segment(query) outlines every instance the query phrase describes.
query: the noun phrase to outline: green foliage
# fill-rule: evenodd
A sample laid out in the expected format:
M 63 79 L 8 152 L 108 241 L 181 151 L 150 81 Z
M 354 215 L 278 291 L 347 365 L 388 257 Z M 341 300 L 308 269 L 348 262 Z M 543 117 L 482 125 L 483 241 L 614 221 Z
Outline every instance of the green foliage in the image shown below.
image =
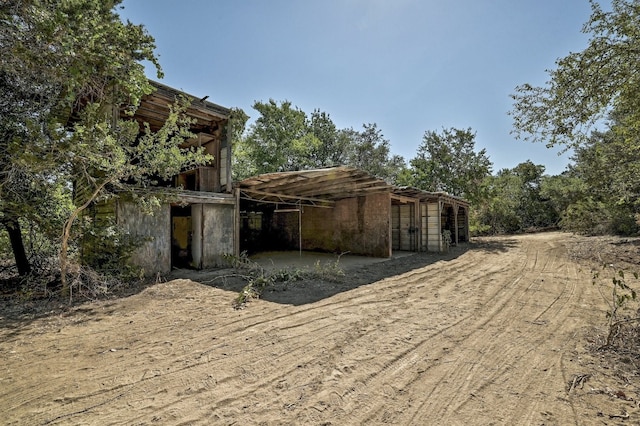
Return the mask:
M 298 170 L 306 167 L 309 154 L 319 142 L 306 131 L 307 121 L 306 114 L 288 101 L 284 101 L 279 104 L 271 98 L 268 102 L 255 102 L 253 108 L 261 114 L 250 127 L 249 132 L 236 153 L 239 157 L 238 161 L 242 162 L 246 167 L 241 173 L 235 173 L 243 177 L 259 174 L 280 171 Z
M 557 195 L 565 195 L 563 220 L 561 224 L 564 229 L 585 234 L 595 235 L 612 233 L 616 234 L 629 235 L 637 233 L 639 229 L 636 218 L 640 210 L 639 196 L 640 192 L 640 165 L 638 153 L 639 147 L 637 137 L 630 133 L 624 122 L 624 118 L 619 112 L 615 111 L 611 114 L 610 129 L 604 132 L 594 132 L 584 144 L 576 149 L 573 159 L 574 163 L 566 174 L 564 181 L 568 184 L 566 189 Z
M 80 256 L 81 264 L 85 265 L 102 274 L 117 277 L 125 280 L 141 276 L 141 271 L 131 265 L 128 261 L 133 253 L 143 242 L 139 237 L 133 236 L 119 228 L 114 218 L 104 218 L 97 223 L 86 215 L 82 222 L 82 244 L 80 248 Z
M 542 177 L 540 184 L 540 197 L 548 202 L 551 209 L 559 214 L 565 212 L 570 205 L 575 203 L 584 198 L 588 192 L 586 183 L 582 180 L 566 172 L 560 175 L 552 176 L 546 175 Z
M 546 142 L 547 146 L 561 145 L 575 147 L 584 142 L 590 129 L 607 115 L 611 108 L 622 108 L 632 111 L 631 121 L 638 123 L 640 119 L 640 110 L 637 106 L 640 89 L 640 73 L 637 67 L 631 65 L 637 63 L 637 53 L 640 48 L 640 3 L 634 0 L 611 0 L 612 10 L 606 13 L 592 0 L 592 15 L 583 28 L 583 32 L 592 35 L 588 45 L 582 52 L 572 53 L 556 62 L 556 69 L 549 71 L 550 79 L 544 87 L 535 87 L 525 84 L 516 88 L 513 111 L 515 136 L 527 140 Z
M 406 167 L 404 159 L 400 156 L 391 154 L 389 141 L 385 139 L 380 129 L 374 124 L 363 124 L 363 130 L 359 132 L 349 129 L 342 131 L 349 142 L 347 149 L 347 156 L 345 164 L 351 166 L 364 170 L 375 176 L 385 180 L 393 184 L 397 183 L 398 177 Z
M 311 278 L 323 280 L 323 281 L 336 282 L 341 278 L 345 276 L 344 271 L 340 265 L 340 256 L 334 262 L 329 261 L 322 264 L 318 259 L 314 265 L 313 271 L 308 272 L 309 277 Z
M 587 197 L 569 205 L 563 213 L 560 224 L 562 229 L 585 235 L 606 235 L 610 234 L 619 235 L 631 235 L 637 233 L 638 225 L 632 211 L 624 206 L 612 206 L 587 196 Z
M 94 178 L 102 178 L 102 169 L 114 160 L 121 165 L 121 152 L 110 153 L 108 147 L 116 145 L 113 136 L 106 137 L 112 121 L 106 118 L 112 108 L 123 103 L 135 107 L 142 96 L 152 90 L 140 61 L 147 60 L 155 64 L 159 75 L 161 71 L 153 52 L 154 40 L 142 27 L 122 22 L 114 11 L 120 0 L 63 0 L 54 2 L 43 0 L 6 0 L 0 8 L 0 91 L 0 153 L 0 213 L 4 223 L 37 222 L 40 229 L 47 234 L 56 227 L 61 235 L 60 214 L 40 214 L 32 206 L 53 205 L 60 188 L 70 194 L 72 177 L 82 175 L 86 183 L 94 184 Z M 76 119 L 74 112 L 95 103 L 94 114 L 101 112 L 103 119 L 84 127 L 86 141 L 69 134 L 69 124 Z M 16 260 L 26 258 L 23 247 L 13 247 Z M 74 208 L 63 202 L 67 212 L 58 212 L 67 217 Z M 22 232 L 16 226 L 7 229 L 18 235 Z M 85 159 L 94 160 L 91 164 L 82 164 Z M 45 191 L 53 186 L 57 191 Z M 96 131 L 95 138 L 88 133 Z M 26 176 L 24 180 L 13 177 Z M 62 199 L 71 199 L 67 194 Z
M 391 154 L 389 142 L 375 124 L 365 124 L 362 131 L 347 129 L 338 130 L 328 114 L 315 109 L 310 116 L 287 101 L 279 102 L 270 99 L 268 103 L 256 102 L 253 107 L 261 114 L 244 135 L 234 134 L 233 179 L 241 179 L 258 174 L 285 171 L 294 171 L 345 165 L 359 168 L 390 182 L 395 182 L 397 177 L 406 166 L 402 157 Z
M 349 150 L 352 144 L 350 139 L 345 131 L 339 131 L 328 114 L 317 109 L 311 113 L 308 125 L 310 131 L 320 143 L 315 148 L 311 155 L 311 161 L 314 166 L 318 168 L 344 165 L 348 162 Z
M 564 229 L 587 234 L 601 234 L 606 233 L 633 234 L 640 230 L 636 218 L 640 212 L 640 132 L 640 72 L 635 65 L 640 47 L 640 3 L 634 0 L 612 0 L 610 11 L 605 12 L 595 1 L 591 1 L 592 15 L 583 28 L 583 32 L 590 35 L 589 43 L 582 52 L 572 53 L 556 61 L 556 69 L 549 71 L 550 79 L 544 87 L 535 87 L 525 84 L 516 89 L 514 108 L 512 112 L 516 137 L 528 140 L 546 142 L 547 146 L 561 145 L 575 150 L 574 163 L 564 177 L 549 182 L 544 191 L 562 214 L 561 225 Z M 593 131 L 598 126 L 602 131 Z
M 561 223 L 561 227 L 566 230 L 586 235 L 602 235 L 610 233 L 611 229 L 610 224 L 610 217 L 609 212 L 605 204 L 594 200 L 593 198 L 588 197 L 572 204 L 567 207 L 562 216 Z
M 25 252 L 33 238 L 22 238 L 22 229 L 37 229 L 39 238 L 47 238 L 60 252 L 61 280 L 65 289 L 67 256 L 77 254 L 77 228 L 73 223 L 89 205 L 137 189 L 132 198 L 147 206 L 158 202 L 144 189 L 171 177 L 185 168 L 205 163 L 211 159 L 200 149 L 181 149 L 180 144 L 191 135 L 188 130 L 192 122 L 184 115 L 189 102 L 181 100 L 174 105 L 164 126 L 153 134 L 147 125 L 141 135 L 138 122 L 120 119 L 122 109 L 132 116 L 142 97 L 154 90 L 145 75 L 141 61 L 153 62 L 160 78 L 161 69 L 153 53 L 154 41 L 142 26 L 122 22 L 115 11 L 121 0 L 6 0 L 0 8 L 0 86 L 0 151 L 4 154 L 0 159 L 0 219 L 14 241 L 27 241 L 26 247 L 18 242 L 12 246 L 16 261 L 24 274 L 30 270 Z M 99 245 L 97 239 L 106 228 L 94 230 L 100 251 L 83 259 L 91 264 L 114 270 L 131 247 L 120 238 L 106 238 Z
M 443 129 L 442 134 L 432 131 L 425 132 L 422 143 L 418 149 L 416 157 L 410 160 L 411 169 L 408 174 L 404 174 L 402 184 L 414 186 L 424 190 L 436 192 L 443 191 L 450 194 L 466 198 L 475 205 L 487 195 L 483 193 L 482 181 L 491 173 L 492 166 L 485 149 L 475 152 L 475 133 L 470 129 L 463 130 L 451 128 L 452 129 Z
M 311 270 L 307 268 L 301 269 L 292 269 L 288 268 L 272 270 L 266 269 L 249 259 L 246 252 L 242 252 L 240 256 L 235 256 L 228 254 L 224 256 L 227 263 L 233 268 L 240 272 L 240 276 L 246 280 L 246 284 L 239 293 L 233 304 L 234 309 L 243 309 L 249 301 L 259 299 L 263 292 L 269 289 L 274 289 L 276 285 L 284 285 L 284 288 L 294 282 L 309 279 L 318 279 L 328 281 L 335 281 L 344 276 L 344 272 L 339 264 L 340 256 L 336 261 L 323 264 L 318 261 Z
M 485 179 L 482 185 L 487 197 L 473 210 L 473 220 L 476 232 L 481 232 L 486 234 L 517 233 L 532 229 L 541 229 L 557 225 L 559 218 L 559 213 L 551 199 L 543 189 L 547 178 L 544 174 L 544 167 L 528 161 L 518 165 L 512 169 L 503 169 L 495 176 L 491 176 Z
M 137 122 L 130 120 L 117 120 L 113 126 L 111 119 L 102 112 L 101 105 L 97 103 L 87 105 L 81 113 L 79 121 L 75 124 L 68 140 L 62 141 L 64 148 L 61 152 L 66 156 L 66 168 L 69 172 L 68 178 L 83 189 L 76 194 L 76 204 L 80 201 L 77 197 L 90 192 L 106 183 L 105 192 L 112 192 L 149 187 L 157 183 L 158 179 L 166 180 L 177 174 L 183 169 L 206 163 L 212 157 L 204 153 L 203 147 L 184 149 L 179 147 L 185 139 L 193 136 L 188 130 L 192 121 L 185 114 L 188 104 L 184 99 L 171 107 L 170 113 L 162 128 L 155 132 L 151 132 L 147 124 L 142 136 L 138 137 L 139 127 Z M 104 194 L 100 193 L 95 199 L 99 198 Z

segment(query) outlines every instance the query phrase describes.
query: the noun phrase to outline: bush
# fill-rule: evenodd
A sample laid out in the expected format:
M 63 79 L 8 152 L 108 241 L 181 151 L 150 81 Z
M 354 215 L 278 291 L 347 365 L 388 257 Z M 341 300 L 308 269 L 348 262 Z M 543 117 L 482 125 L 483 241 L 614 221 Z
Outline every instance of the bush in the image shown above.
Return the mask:
M 606 235 L 610 234 L 621 235 L 631 235 L 638 232 L 638 225 L 635 218 L 635 212 L 627 205 L 615 205 L 613 206 L 589 198 L 570 205 L 563 214 L 560 224 L 562 229 L 585 235 Z
M 129 261 L 133 253 L 144 242 L 142 238 L 131 235 L 123 230 L 115 223 L 115 219 L 104 220 L 99 225 L 86 219 L 83 225 L 83 231 L 80 247 L 80 264 L 92 269 L 101 274 L 126 279 L 139 277 L 141 273 L 140 268 L 134 267 Z

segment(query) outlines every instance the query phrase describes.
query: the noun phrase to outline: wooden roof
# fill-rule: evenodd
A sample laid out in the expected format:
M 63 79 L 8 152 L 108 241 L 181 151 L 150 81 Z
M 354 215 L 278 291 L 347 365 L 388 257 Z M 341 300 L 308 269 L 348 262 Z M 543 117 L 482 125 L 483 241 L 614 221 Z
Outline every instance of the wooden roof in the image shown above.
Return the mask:
M 409 198 L 418 199 L 421 201 L 443 201 L 449 204 L 460 205 L 464 207 L 468 207 L 470 202 L 460 197 L 454 196 L 444 192 L 433 192 L 425 191 L 414 187 L 404 186 L 402 187 L 394 187 L 392 193 L 396 195 Z
M 388 192 L 397 197 L 423 201 L 430 201 L 441 200 L 454 204 L 465 206 L 470 205 L 466 200 L 440 192 L 433 193 L 410 187 L 396 187 L 359 169 L 344 166 L 331 168 L 297 171 L 269 173 L 245 179 L 236 184 L 243 198 L 261 202 L 274 203 L 298 203 L 323 207 L 332 207 L 337 200 L 365 195 L 373 193 Z
M 269 202 L 299 202 L 324 207 L 330 207 L 338 200 L 372 193 L 389 191 L 392 187 L 383 180 L 375 177 L 362 170 L 349 167 L 335 167 L 331 168 L 309 170 L 271 173 L 256 176 L 238 182 L 237 186 L 241 192 L 241 196 L 258 201 Z
M 231 111 L 226 108 L 208 101 L 204 98 L 200 98 L 178 90 L 154 81 L 149 81 L 156 90 L 151 94 L 144 96 L 134 116 L 136 120 L 142 123 L 147 122 L 150 126 L 152 131 L 156 131 L 164 124 L 169 113 L 170 106 L 175 103 L 179 96 L 185 96 L 191 101 L 191 105 L 187 108 L 187 115 L 196 120 L 191 130 L 195 132 L 203 132 L 211 134 L 221 131 L 223 123 L 229 119 Z

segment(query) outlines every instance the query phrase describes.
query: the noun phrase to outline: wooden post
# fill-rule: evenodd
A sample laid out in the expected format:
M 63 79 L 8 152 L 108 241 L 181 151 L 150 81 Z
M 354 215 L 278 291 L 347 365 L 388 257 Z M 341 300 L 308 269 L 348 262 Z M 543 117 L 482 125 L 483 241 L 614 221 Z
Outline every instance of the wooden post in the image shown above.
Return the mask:
M 234 256 L 239 259 L 240 253 L 240 188 L 235 188 L 235 210 L 234 239 Z
M 454 213 L 454 217 L 455 237 L 455 242 L 456 246 L 457 246 L 459 242 L 458 215 L 458 210 L 459 206 L 455 202 L 453 206 Z
M 420 202 L 418 198 L 414 203 L 414 251 L 420 251 L 421 231 L 421 221 Z
M 225 149 L 227 150 L 226 161 L 226 191 L 230 194 L 232 191 L 232 175 L 231 171 L 232 167 L 232 147 L 231 126 L 228 120 L 225 124 Z
M 440 200 L 438 200 L 438 251 L 441 252 L 443 251 L 443 245 L 442 226 L 442 216 L 443 202 Z

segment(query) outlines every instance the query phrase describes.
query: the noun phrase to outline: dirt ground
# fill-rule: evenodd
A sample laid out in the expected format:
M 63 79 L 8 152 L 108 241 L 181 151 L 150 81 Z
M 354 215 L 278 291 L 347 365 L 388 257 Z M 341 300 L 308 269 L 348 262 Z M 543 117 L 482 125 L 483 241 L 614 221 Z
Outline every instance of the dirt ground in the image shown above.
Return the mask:
M 638 239 L 589 239 L 559 232 L 477 239 L 446 254 L 418 254 L 349 269 L 339 282 L 297 281 L 268 292 L 239 311 L 231 308 L 242 284 L 223 271 L 194 274 L 140 289 L 132 295 L 62 308 L 55 302 L 32 302 L 21 308 L 5 300 L 0 316 L 0 423 L 10 425 L 82 424 L 261 425 L 631 425 L 640 424 L 639 356 L 629 351 L 622 354 L 598 350 L 607 331 L 606 316 L 611 280 L 604 276 L 593 286 L 591 268 L 606 261 L 620 267 L 638 267 Z

